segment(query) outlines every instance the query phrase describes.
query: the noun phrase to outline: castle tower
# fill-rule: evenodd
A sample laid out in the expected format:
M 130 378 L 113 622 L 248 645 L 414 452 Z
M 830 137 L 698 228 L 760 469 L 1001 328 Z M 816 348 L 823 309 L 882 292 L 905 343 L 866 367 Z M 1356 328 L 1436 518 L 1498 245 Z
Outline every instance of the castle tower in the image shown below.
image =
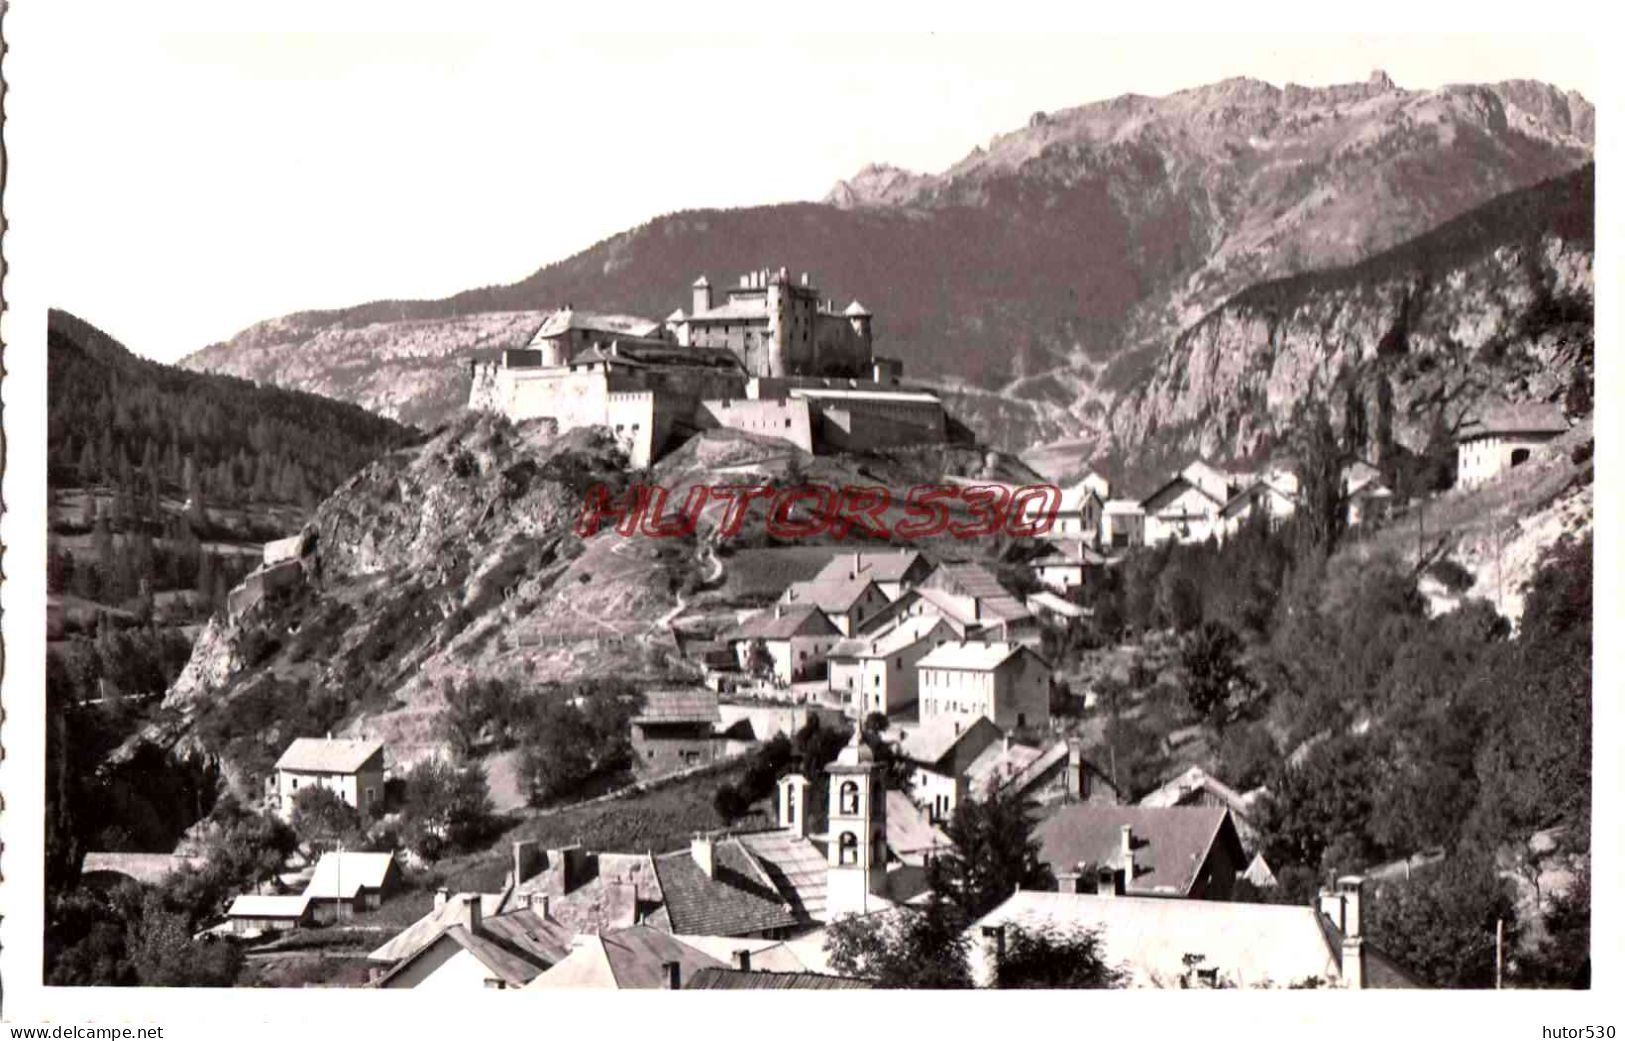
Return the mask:
M 789 341 L 792 331 L 791 305 L 793 296 L 787 272 L 782 268 L 777 272 L 763 272 L 763 279 L 767 287 L 766 303 L 768 316 L 767 375 L 777 377 L 790 375 L 789 352 Z
M 858 301 L 854 299 L 843 313 L 849 322 L 854 334 L 869 348 L 868 354 L 872 357 L 872 322 L 873 314 Z
M 886 795 L 883 779 L 876 767 L 873 753 L 862 740 L 859 728 L 854 728 L 853 739 L 827 768 L 829 782 L 827 907 L 831 920 L 847 914 L 864 914 L 881 908 L 886 879 Z
M 778 784 L 778 826 L 801 837 L 807 836 L 807 800 L 809 781 L 803 774 L 793 772 L 781 778 Z
M 708 278 L 702 274 L 692 285 L 693 292 L 692 301 L 692 314 L 701 316 L 712 309 L 712 291 Z

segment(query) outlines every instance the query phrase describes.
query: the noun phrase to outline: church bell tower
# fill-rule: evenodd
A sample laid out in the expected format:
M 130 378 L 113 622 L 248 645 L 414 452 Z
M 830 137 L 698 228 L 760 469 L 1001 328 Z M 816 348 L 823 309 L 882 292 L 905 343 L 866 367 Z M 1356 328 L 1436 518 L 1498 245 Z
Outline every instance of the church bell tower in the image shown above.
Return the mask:
M 829 784 L 828 840 L 828 913 L 832 920 L 848 914 L 866 914 L 888 905 L 884 898 L 888 852 L 886 842 L 886 791 L 872 751 L 862 740 L 859 728 L 855 727 L 853 739 L 827 768 Z

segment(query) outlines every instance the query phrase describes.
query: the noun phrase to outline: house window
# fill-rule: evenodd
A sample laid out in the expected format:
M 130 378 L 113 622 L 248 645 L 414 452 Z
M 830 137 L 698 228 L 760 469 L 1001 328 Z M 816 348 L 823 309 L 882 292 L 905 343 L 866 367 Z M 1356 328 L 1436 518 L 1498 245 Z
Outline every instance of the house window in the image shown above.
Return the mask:
M 838 864 L 843 865 L 856 864 L 858 859 L 858 844 L 856 836 L 850 832 L 843 832 L 839 838 L 838 847 Z
M 859 811 L 859 787 L 857 783 L 849 780 L 841 785 L 839 795 L 839 811 L 844 815 L 856 815 Z
M 787 790 L 786 795 L 785 816 L 787 824 L 794 824 L 796 816 L 796 804 L 794 799 Z

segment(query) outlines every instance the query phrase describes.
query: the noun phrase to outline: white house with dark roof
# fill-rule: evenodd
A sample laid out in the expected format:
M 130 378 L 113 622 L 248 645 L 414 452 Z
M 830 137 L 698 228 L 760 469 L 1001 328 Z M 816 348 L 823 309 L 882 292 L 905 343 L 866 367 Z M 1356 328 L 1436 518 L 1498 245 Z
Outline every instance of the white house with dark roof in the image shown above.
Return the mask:
M 727 642 L 733 647 L 741 668 L 748 672 L 751 666 L 751 656 L 756 646 L 763 647 L 771 661 L 773 676 L 782 686 L 824 674 L 825 664 L 829 651 L 842 637 L 842 632 L 815 603 L 788 604 L 781 602 L 752 616 L 726 635 Z
M 278 809 L 284 817 L 291 815 L 295 798 L 299 791 L 315 787 L 326 788 L 334 792 L 366 819 L 383 798 L 384 766 L 384 744 L 371 740 L 320 738 L 297 738 L 285 751 L 276 764 Z
M 1027 646 L 1013 642 L 973 639 L 942 644 L 920 659 L 917 668 L 919 675 L 919 715 L 922 723 L 943 718 L 967 723 L 982 716 L 1004 729 L 1049 726 L 1051 666 Z
M 836 643 L 829 651 L 829 688 L 839 698 L 848 714 L 861 719 L 872 713 L 895 714 L 916 704 L 918 700 L 918 662 L 934 648 L 959 637 L 951 625 L 940 617 L 925 615 L 904 618 L 883 632 L 844 639 Z
M 834 575 L 790 584 L 779 599 L 779 605 L 789 608 L 810 605 L 818 607 L 844 636 L 853 636 L 863 630 L 891 601 L 873 578 L 866 574 L 851 576 L 843 572 Z
M 1528 461 L 1538 448 L 1567 431 L 1569 427 L 1561 407 L 1555 404 L 1526 403 L 1519 405 L 1493 405 L 1485 408 L 1462 424 L 1457 433 L 1457 486 L 1470 489 L 1496 479 L 1503 473 Z
M 1149 495 L 1142 503 L 1144 545 L 1153 546 L 1170 541 L 1198 543 L 1221 533 L 1221 512 L 1237 491 L 1226 475 L 1207 464 L 1198 462 L 1192 464 Z

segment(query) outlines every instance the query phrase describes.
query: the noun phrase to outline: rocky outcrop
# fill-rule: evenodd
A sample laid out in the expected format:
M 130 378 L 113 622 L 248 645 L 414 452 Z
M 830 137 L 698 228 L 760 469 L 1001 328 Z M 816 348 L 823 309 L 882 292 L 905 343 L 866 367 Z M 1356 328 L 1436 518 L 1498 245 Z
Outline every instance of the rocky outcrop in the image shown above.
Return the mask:
M 1420 451 L 1440 414 L 1450 429 L 1486 395 L 1512 401 L 1561 399 L 1578 372 L 1588 377 L 1592 353 L 1592 258 L 1589 175 L 1584 173 L 1550 183 L 1504 205 L 1524 219 L 1492 213 L 1437 232 L 1356 267 L 1256 287 L 1233 298 L 1180 335 L 1139 387 L 1118 399 L 1110 417 L 1111 437 L 1123 456 L 1150 451 L 1231 459 L 1252 458 L 1285 439 L 1302 406 L 1316 400 L 1330 404 L 1334 423 L 1341 421 L 1347 394 L 1371 410 L 1394 444 Z

